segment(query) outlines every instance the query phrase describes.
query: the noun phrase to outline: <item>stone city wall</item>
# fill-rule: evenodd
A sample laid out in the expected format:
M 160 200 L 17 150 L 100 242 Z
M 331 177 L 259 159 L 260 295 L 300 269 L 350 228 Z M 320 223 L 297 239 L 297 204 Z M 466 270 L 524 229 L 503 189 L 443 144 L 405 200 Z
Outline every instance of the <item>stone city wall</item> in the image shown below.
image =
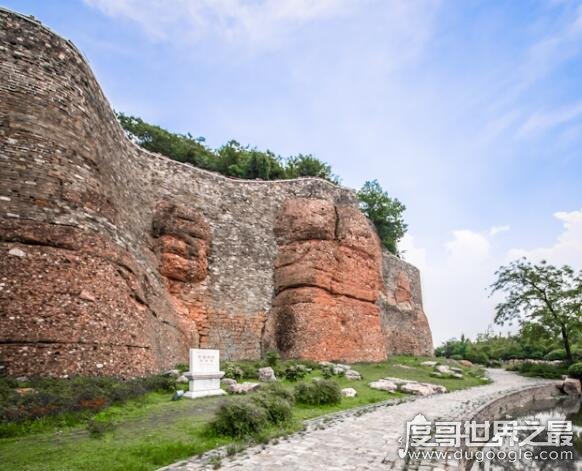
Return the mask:
M 286 355 L 322 359 L 377 360 L 393 353 L 432 353 L 431 334 L 422 309 L 418 271 L 404 262 L 381 251 L 375 231 L 358 210 L 354 192 L 319 179 L 308 178 L 270 182 L 234 180 L 142 150 L 126 138 L 84 57 L 73 45 L 34 20 L 0 8 L 0 312 L 0 361 L 11 375 L 62 375 L 81 374 L 140 375 L 157 371 L 187 360 L 188 347 L 219 348 L 226 359 L 258 358 L 266 348 L 278 348 Z

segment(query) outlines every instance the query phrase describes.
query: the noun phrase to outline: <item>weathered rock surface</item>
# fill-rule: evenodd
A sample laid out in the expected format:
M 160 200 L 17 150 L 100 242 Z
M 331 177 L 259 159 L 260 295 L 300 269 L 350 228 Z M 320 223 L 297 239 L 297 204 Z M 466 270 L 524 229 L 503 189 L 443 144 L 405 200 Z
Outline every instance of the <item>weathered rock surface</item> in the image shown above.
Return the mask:
M 343 388 L 341 391 L 342 396 L 345 397 L 352 398 L 357 396 L 357 391 L 353 388 Z
M 351 370 L 351 369 L 345 372 L 345 377 L 350 380 L 361 380 L 362 378 L 360 373 L 355 370 Z
M 272 367 L 266 367 L 262 368 L 259 368 L 258 372 L 259 376 L 258 380 L 265 382 L 269 382 L 276 381 L 277 379 L 275 375 L 275 373 Z
M 397 384 L 391 381 L 384 379 L 383 379 L 369 383 L 369 387 L 373 389 L 385 391 L 389 392 L 393 392 L 397 390 L 398 388 Z
M 432 354 L 432 340 L 422 305 L 418 270 L 381 250 L 376 232 L 361 214 L 353 191 L 316 179 L 262 182 L 234 180 L 176 162 L 137 147 L 126 138 L 86 61 L 73 45 L 33 20 L 1 10 L 0 15 L 0 200 L 0 360 L 9 375 L 104 375 L 133 376 L 162 371 L 187 360 L 188 347 L 220 348 L 222 359 L 259 358 L 267 345 L 278 349 L 285 355 L 321 360 L 381 360 L 394 353 Z
M 562 384 L 562 388 L 563 392 L 569 395 L 577 396 L 582 395 L 582 388 L 580 380 L 573 378 L 566 378 Z
M 220 380 L 221 384 L 223 384 L 229 386 L 236 384 L 237 384 L 237 381 L 235 379 L 229 378 L 223 378 Z
M 260 387 L 259 383 L 246 382 L 244 383 L 240 383 L 232 384 L 228 386 L 228 392 L 234 394 L 244 394 L 258 390 Z

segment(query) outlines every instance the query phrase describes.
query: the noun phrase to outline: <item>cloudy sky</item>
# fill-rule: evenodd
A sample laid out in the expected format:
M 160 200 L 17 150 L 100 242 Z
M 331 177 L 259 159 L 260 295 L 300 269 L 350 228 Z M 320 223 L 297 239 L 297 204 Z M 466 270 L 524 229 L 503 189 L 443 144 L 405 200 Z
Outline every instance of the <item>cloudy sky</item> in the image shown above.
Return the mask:
M 425 305 L 437 344 L 452 336 L 477 334 L 492 324 L 494 300 L 488 298 L 486 290 L 498 266 L 521 255 L 582 268 L 582 3 L 574 1 L 548 1 L 281 0 L 98 0 L 49 2 L 0 0 L 0 5 L 34 16 L 83 50 L 114 108 L 172 129 L 205 137 L 212 147 L 233 139 L 284 155 L 309 152 L 330 163 L 345 185 L 357 188 L 367 179 L 378 179 L 384 188 L 407 204 L 408 235 L 402 245 L 406 258 L 422 268 Z

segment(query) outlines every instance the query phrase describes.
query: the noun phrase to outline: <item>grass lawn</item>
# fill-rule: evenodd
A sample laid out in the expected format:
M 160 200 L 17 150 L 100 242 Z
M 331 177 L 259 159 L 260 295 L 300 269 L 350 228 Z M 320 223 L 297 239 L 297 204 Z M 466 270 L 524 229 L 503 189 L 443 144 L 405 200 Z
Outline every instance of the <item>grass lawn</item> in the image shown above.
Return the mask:
M 151 470 L 232 442 L 229 438 L 212 436 L 205 431 L 206 424 L 224 397 L 218 397 L 190 400 L 170 401 L 171 394 L 149 393 L 141 400 L 107 408 L 93 417 L 94 423 L 105 425 L 108 431 L 96 438 L 89 433 L 86 423 L 69 426 L 65 423 L 47 422 L 41 426 L 28 428 L 27 434 L 17 437 L 0 439 L 0 468 L 13 471 L 118 470 L 128 471 Z M 284 429 L 273 429 L 267 433 L 264 439 L 300 430 L 304 420 L 330 413 L 370 404 L 392 398 L 405 397 L 401 392 L 392 394 L 371 389 L 367 386 L 368 382 L 388 376 L 441 384 L 452 390 L 484 384 L 481 370 L 465 368 L 464 379 L 443 379 L 430 376 L 431 369 L 419 365 L 425 358 L 393 357 L 388 361 L 374 364 L 363 363 L 352 366 L 364 376 L 362 381 L 351 381 L 343 377 L 333 377 L 343 387 L 352 387 L 358 391 L 356 398 L 344 398 L 340 404 L 327 406 L 294 406 L 294 420 Z M 292 389 L 294 383 L 284 380 L 280 383 Z M 305 380 L 321 375 L 316 369 Z

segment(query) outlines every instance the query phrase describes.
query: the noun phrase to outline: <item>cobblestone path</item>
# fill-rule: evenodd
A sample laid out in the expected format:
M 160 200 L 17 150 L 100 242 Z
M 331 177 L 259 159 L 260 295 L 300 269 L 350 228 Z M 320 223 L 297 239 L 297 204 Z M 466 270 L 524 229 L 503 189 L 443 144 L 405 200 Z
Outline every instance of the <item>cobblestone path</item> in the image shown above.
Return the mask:
M 385 470 L 402 469 L 404 462 L 398 458 L 397 451 L 400 446 L 398 439 L 403 436 L 406 422 L 421 413 L 431 420 L 442 418 L 449 420 L 470 418 L 479 408 L 510 392 L 549 382 L 545 380 L 525 378 L 510 372 L 492 369 L 487 371 L 494 383 L 450 393 L 421 398 L 390 406 L 384 406 L 360 415 L 341 415 L 324 428 L 319 427 L 289 436 L 275 444 L 250 448 L 232 457 L 222 458 L 220 470 L 261 471 Z M 168 467 L 164 471 L 192 471 L 206 468 L 201 458 L 195 457 Z

